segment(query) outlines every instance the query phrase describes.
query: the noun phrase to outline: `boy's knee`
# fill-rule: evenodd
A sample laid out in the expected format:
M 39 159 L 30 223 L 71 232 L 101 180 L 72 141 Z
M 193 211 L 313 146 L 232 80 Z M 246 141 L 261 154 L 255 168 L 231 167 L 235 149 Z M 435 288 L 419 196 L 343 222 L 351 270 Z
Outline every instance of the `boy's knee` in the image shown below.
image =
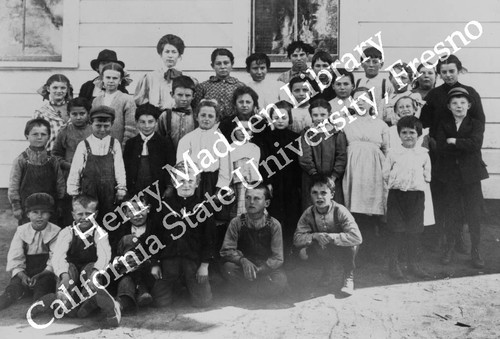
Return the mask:
M 172 303 L 173 299 L 171 288 L 168 283 L 162 280 L 157 280 L 154 285 L 151 291 L 152 296 L 156 307 L 164 307 L 168 306 Z
M 230 279 L 234 277 L 236 274 L 236 273 L 240 268 L 240 266 L 234 263 L 230 262 L 225 262 L 222 266 L 222 274 L 226 279 Z

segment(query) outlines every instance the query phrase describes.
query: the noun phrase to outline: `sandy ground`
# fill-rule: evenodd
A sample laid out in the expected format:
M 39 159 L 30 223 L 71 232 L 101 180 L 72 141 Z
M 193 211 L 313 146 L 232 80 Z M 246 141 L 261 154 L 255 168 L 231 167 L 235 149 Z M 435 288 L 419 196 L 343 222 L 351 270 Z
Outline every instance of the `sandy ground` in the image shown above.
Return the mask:
M 486 266 L 482 271 L 470 267 L 469 255 L 457 255 L 451 266 L 439 265 L 439 254 L 425 251 L 423 257 L 424 267 L 435 277 L 430 281 L 418 281 L 409 276 L 405 281 L 396 284 L 386 275 L 386 266 L 382 259 L 377 262 L 370 261 L 360 262 L 356 275 L 356 289 L 354 297 L 342 298 L 338 292 L 339 285 L 321 289 L 315 285 L 320 273 L 314 265 L 299 263 L 287 268 L 290 284 L 290 292 L 285 297 L 274 300 L 257 300 L 233 294 L 221 283 L 214 282 L 214 305 L 207 309 L 196 309 L 189 306 L 185 290 L 181 291 L 178 299 L 171 308 L 161 309 L 148 308 L 139 310 L 137 314 L 123 316 L 120 328 L 106 329 L 103 316 L 98 313 L 87 319 L 67 319 L 57 320 L 45 330 L 38 330 L 31 327 L 26 320 L 25 313 L 30 304 L 30 300 L 24 300 L 0 312 L 0 338 L 38 338 L 42 337 L 65 338 L 296 338 L 500 338 L 500 223 L 497 216 L 484 225 L 483 248 Z M 5 272 L 6 255 L 15 227 L 11 212 L 0 214 L 0 288 L 4 288 L 9 278 Z M 44 315 L 36 319 L 38 323 L 46 323 L 50 318 Z M 341 284 L 341 269 L 337 267 L 339 274 L 337 285 Z

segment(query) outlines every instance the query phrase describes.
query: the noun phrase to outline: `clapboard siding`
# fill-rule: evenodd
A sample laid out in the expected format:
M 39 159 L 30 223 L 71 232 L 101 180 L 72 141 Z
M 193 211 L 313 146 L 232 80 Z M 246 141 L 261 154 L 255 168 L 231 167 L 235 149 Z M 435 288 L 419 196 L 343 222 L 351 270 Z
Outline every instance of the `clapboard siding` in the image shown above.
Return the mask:
M 216 1 L 218 0 L 203 1 L 189 0 L 175 1 L 116 0 L 112 1 L 81 1 L 80 6 L 80 23 L 87 23 L 174 23 L 232 23 L 231 16 L 227 15 L 227 8 L 232 10 L 233 2 L 230 0 Z

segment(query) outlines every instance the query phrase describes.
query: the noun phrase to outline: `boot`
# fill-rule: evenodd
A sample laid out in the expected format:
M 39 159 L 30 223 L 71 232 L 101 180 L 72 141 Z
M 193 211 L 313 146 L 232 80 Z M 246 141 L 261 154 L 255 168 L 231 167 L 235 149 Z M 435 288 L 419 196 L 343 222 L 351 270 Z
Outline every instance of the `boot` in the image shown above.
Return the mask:
M 469 252 L 467 246 L 465 242 L 464 234 L 464 230 L 463 225 L 457 235 L 454 249 L 455 249 L 456 252 L 462 254 L 468 254 Z
M 420 259 L 419 261 L 420 255 L 419 251 L 420 245 L 420 239 L 419 234 L 408 234 L 408 252 L 409 272 L 413 275 L 418 278 L 424 278 L 422 279 L 430 278 L 430 275 L 424 270 L 420 266 Z
M 349 296 L 353 295 L 354 291 L 354 275 L 353 271 L 349 271 L 344 273 L 343 286 L 341 289 L 341 292 Z
M 148 291 L 145 285 L 139 284 L 137 288 L 137 302 L 138 306 L 142 307 L 150 305 L 153 301 L 153 299 L 151 295 Z
M 455 243 L 455 239 L 454 239 L 451 237 L 447 237 L 447 241 L 443 255 L 441 259 L 441 263 L 444 265 L 448 265 L 452 261 L 454 252 Z
M 404 276 L 399 265 L 399 251 L 401 244 L 402 238 L 400 233 L 395 233 L 392 237 L 390 244 L 389 253 L 389 275 L 396 280 L 400 280 L 404 278 Z
M 469 228 L 471 241 L 471 252 L 472 266 L 475 268 L 480 268 L 478 269 L 484 268 L 484 263 L 483 259 L 482 259 L 479 251 L 480 241 L 480 225 L 472 225 L 474 226 Z
M 1 295 L 0 296 L 0 310 L 2 310 L 14 303 L 14 299 L 11 295 L 11 294 L 7 292 Z

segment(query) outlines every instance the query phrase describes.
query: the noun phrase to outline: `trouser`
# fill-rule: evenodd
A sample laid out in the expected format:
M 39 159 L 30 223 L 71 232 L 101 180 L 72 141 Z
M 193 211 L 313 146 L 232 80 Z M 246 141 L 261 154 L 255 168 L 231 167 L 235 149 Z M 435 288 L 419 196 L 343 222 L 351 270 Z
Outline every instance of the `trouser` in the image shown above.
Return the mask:
M 238 289 L 253 296 L 262 297 L 272 297 L 281 294 L 287 286 L 287 277 L 284 271 L 279 268 L 262 274 L 258 274 L 256 280 L 250 281 L 245 278 L 242 268 L 240 265 L 230 262 L 226 262 L 223 264 L 222 275 L 227 281 L 237 289 Z
M 472 249 L 478 249 L 480 241 L 480 236 L 481 220 L 483 201 L 481 182 L 466 184 L 448 183 L 446 186 L 446 195 L 447 199 L 445 225 L 445 230 L 447 238 L 453 243 L 459 237 L 463 222 L 461 219 L 462 213 L 462 206 L 464 206 L 464 212 L 469 228 Z
M 150 272 L 150 265 L 144 267 L 132 272 L 125 275 L 118 281 L 117 293 L 117 297 L 121 297 L 125 296 L 129 298 L 137 305 L 136 292 L 139 287 L 143 287 L 147 292 L 151 291 L 155 283 L 155 279 Z
M 31 292 L 33 293 L 33 302 L 39 299 L 43 296 L 49 293 L 54 293 L 56 286 L 56 276 L 52 273 L 48 273 L 38 278 L 34 286 L 30 288 L 22 284 L 22 281 L 17 275 L 11 278 L 9 284 L 6 288 L 4 294 L 7 298 L 10 304 L 11 304 L 22 298 L 22 297 Z
M 344 270 L 344 273 L 348 273 L 352 272 L 356 268 L 355 261 L 359 246 L 349 246 L 345 247 L 332 244 L 327 245 L 325 248 L 321 248 L 316 242 L 310 247 L 312 250 L 311 252 L 313 260 L 317 260 L 321 265 L 324 269 L 329 269 L 333 268 L 333 264 L 334 260 L 338 258 Z
M 176 258 L 169 258 L 161 260 L 162 279 L 156 281 L 153 287 L 152 292 L 153 298 L 158 306 L 162 307 L 170 305 L 172 303 L 174 294 L 174 286 L 177 280 L 183 275 L 191 300 L 192 305 L 195 307 L 208 307 L 212 301 L 212 294 L 210 284 L 208 280 L 202 283 L 199 283 L 196 278 L 196 273 L 200 265 L 191 259 L 178 257 Z

